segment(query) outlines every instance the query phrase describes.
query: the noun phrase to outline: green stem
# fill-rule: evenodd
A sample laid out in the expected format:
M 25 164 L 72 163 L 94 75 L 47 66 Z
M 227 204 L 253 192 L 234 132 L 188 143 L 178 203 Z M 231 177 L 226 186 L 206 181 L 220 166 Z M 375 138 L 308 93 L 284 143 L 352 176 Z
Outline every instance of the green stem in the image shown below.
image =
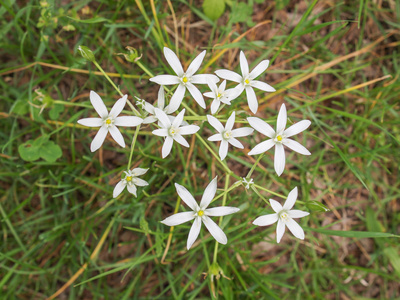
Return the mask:
M 251 176 L 256 167 L 264 155 L 264 153 L 262 153 L 253 165 L 251 169 L 248 174 L 247 173 L 246 179 L 250 179 Z
M 140 129 L 140 125 L 139 124 L 136 128 L 134 136 L 132 141 L 130 154 L 128 163 L 127 167 L 128 165 L 128 171 L 130 170 L 131 166 L 132 159 L 133 155 L 133 151 L 135 146 L 136 140 L 137 142 L 137 137 Z
M 276 193 L 270 190 L 255 184 L 251 185 L 254 186 L 256 188 L 261 190 L 266 191 L 271 194 L 279 197 L 284 199 L 288 198 L 286 196 Z
M 266 204 L 270 205 L 269 201 L 262 196 L 254 185 L 251 186 L 251 187 L 254 192 L 265 202 L 266 202 Z

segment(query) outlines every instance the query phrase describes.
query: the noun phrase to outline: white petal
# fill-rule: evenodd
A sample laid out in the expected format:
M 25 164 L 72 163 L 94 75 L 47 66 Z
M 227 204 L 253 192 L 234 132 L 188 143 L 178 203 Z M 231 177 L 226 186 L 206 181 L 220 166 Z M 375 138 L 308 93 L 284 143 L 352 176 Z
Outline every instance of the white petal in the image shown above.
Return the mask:
M 207 115 L 207 119 L 211 126 L 215 128 L 219 133 L 223 132 L 225 130 L 224 127 L 220 121 L 216 118 L 210 115 Z
M 206 77 L 206 81 L 213 94 L 213 95 L 217 95 L 218 93 L 218 88 L 215 82 L 208 77 Z M 211 97 L 213 97 L 212 95 Z
M 251 71 L 249 75 L 250 79 L 254 79 L 260 75 L 268 68 L 269 64 L 269 60 L 263 60 Z
M 305 130 L 311 125 L 311 121 L 307 120 L 303 120 L 299 122 L 295 124 L 294 124 L 284 131 L 284 135 L 287 137 L 290 137 L 299 133 Z
M 214 98 L 212 99 L 216 98 L 216 94 L 215 96 L 214 92 L 207 92 L 202 94 L 204 95 L 204 96 L 208 98 Z
M 124 95 L 123 97 L 116 101 L 116 102 L 112 108 L 109 114 L 110 117 L 115 118 L 121 113 L 126 103 L 127 99 L 127 95 Z
M 222 230 L 212 219 L 207 216 L 203 216 L 203 221 L 206 227 L 210 233 L 217 241 L 218 242 L 222 244 L 226 244 L 227 242 L 227 238 L 223 231 Z
M 298 195 L 298 190 L 296 186 L 288 195 L 284 205 L 283 208 L 287 210 L 290 210 L 294 205 L 297 199 Z
M 183 146 L 188 147 L 190 146 L 188 142 L 184 139 L 186 138 L 181 137 L 183 136 L 179 134 L 175 134 L 175 136 L 173 137 L 175 141 L 182 145 Z
M 277 243 L 279 243 L 281 239 L 282 238 L 285 231 L 285 223 L 279 219 L 278 220 L 277 229 L 276 231 Z
M 232 130 L 232 137 L 243 137 L 248 136 L 253 133 L 254 129 L 249 127 L 241 127 L 243 128 L 239 128 Z
M 107 135 L 108 131 L 105 126 L 101 126 L 99 130 L 92 142 L 91 145 L 91 152 L 93 152 L 99 149 L 103 143 Z
M 275 132 L 271 126 L 267 123 L 259 118 L 255 117 L 250 117 L 246 119 L 252 127 L 259 132 L 268 137 L 273 138 L 275 137 Z
M 215 134 L 209 137 L 208 140 L 211 141 L 221 141 L 223 138 L 221 134 L 219 133 L 217 134 Z
M 231 115 L 228 119 L 225 125 L 225 130 L 227 131 L 231 131 L 233 127 L 235 120 L 235 111 L 233 111 Z
M 200 210 L 199 209 L 199 207 L 197 203 L 189 191 L 183 186 L 176 183 L 175 182 L 175 186 L 178 194 L 182 200 L 183 201 L 194 211 Z
M 187 76 L 190 77 L 198 70 L 206 54 L 206 50 L 204 50 L 192 61 L 187 70 L 186 73 Z
M 252 81 L 251 81 L 250 85 L 255 88 L 259 89 L 266 92 L 274 92 L 276 91 L 273 87 L 268 84 L 264 82 L 254 80 Z
M 304 240 L 304 231 L 301 227 L 297 222 L 290 218 L 287 222 L 286 220 L 286 225 L 290 231 L 291 231 L 294 236 L 300 239 Z
M 215 195 L 217 188 L 217 177 L 215 177 L 208 185 L 205 190 L 202 197 L 200 204 L 200 209 L 203 210 L 207 208 L 210 203 L 213 199 Z
M 258 109 L 258 103 L 256 95 L 252 87 L 250 86 L 246 86 L 245 91 L 246 89 L 246 94 L 248 103 L 250 110 L 253 114 L 257 114 L 256 113 Z
M 269 199 L 269 201 L 273 210 L 277 213 L 281 212 L 283 209 L 282 205 L 277 201 L 273 199 Z
M 274 165 L 275 170 L 279 177 L 283 172 L 285 167 L 285 154 L 284 149 L 282 144 L 278 143 L 276 143 L 275 146 Z
M 77 121 L 78 124 L 89 127 L 101 127 L 103 124 L 103 119 L 99 118 L 85 118 Z
M 190 212 L 185 212 L 177 213 L 169 217 L 160 222 L 168 226 L 174 226 L 179 225 L 194 219 L 195 217 L 195 215 L 193 211 L 188 211 Z
M 125 181 L 119 181 L 117 185 L 115 187 L 113 191 L 113 198 L 115 198 L 119 196 L 121 192 L 125 189 L 126 185 L 127 184 L 123 182 Z
M 195 125 L 186 125 L 188 126 L 183 126 L 179 128 L 179 134 L 183 135 L 187 135 L 196 133 L 200 128 L 199 126 Z
M 164 136 L 168 136 L 168 129 L 164 128 L 160 128 L 162 129 L 157 129 L 152 131 L 152 134 L 159 136 L 166 137 Z
M 225 91 L 226 87 L 226 80 L 223 80 L 223 81 L 219 87 L 217 93 L 219 92 L 222 93 Z
M 260 143 L 253 148 L 248 154 L 249 155 L 255 155 L 263 153 L 267 151 L 275 145 L 275 141 L 274 143 L 273 139 L 270 139 Z
M 248 74 L 249 76 L 249 68 L 247 60 L 243 51 L 241 51 L 240 54 L 240 66 L 243 78 L 244 76 L 245 78 Z
M 154 115 L 154 106 L 151 104 L 147 102 L 145 102 L 144 109 L 149 113 Z
M 206 84 L 208 79 L 216 83 L 219 81 L 219 78 L 216 76 L 212 74 L 196 74 L 198 75 L 193 75 L 192 78 L 191 83 L 194 84 Z
M 145 174 L 149 169 L 150 168 L 135 168 L 131 170 L 131 174 L 134 176 L 140 176 Z
M 148 182 L 142 179 L 138 178 L 134 178 L 134 183 L 135 185 L 143 187 L 144 186 L 148 186 L 149 184 Z
M 206 108 L 205 102 L 202 93 L 197 89 L 199 88 L 195 87 L 192 83 L 187 83 L 186 86 L 188 90 L 193 97 L 196 102 L 204 109 Z
M 309 212 L 307 212 L 299 210 L 290 210 L 289 212 L 288 210 L 288 215 L 292 218 L 301 218 L 306 216 L 309 215 Z
M 236 139 L 233 137 L 229 139 L 228 142 L 232 145 L 237 148 L 244 149 L 244 147 L 241 142 Z
M 158 120 L 155 116 L 149 116 L 145 118 L 144 118 L 142 123 L 145 124 L 149 124 L 154 122 Z
M 172 123 L 172 127 L 176 128 L 180 127 L 184 118 L 185 110 L 184 108 L 174 119 Z
M 296 141 L 295 141 L 291 139 L 286 139 L 288 138 L 284 139 L 283 144 L 292 150 L 303 155 L 311 155 L 311 154 L 306 148 Z
M 232 71 L 224 69 L 220 70 L 215 71 L 218 77 L 228 80 L 233 81 L 239 83 L 242 81 L 242 76 Z
M 195 218 L 192 226 L 189 233 L 187 243 L 187 249 L 189 250 L 193 244 L 196 240 L 199 234 L 201 227 L 201 220 L 198 216 L 197 218 Z
M 166 47 L 164 47 L 164 55 L 169 64 L 177 75 L 180 77 L 184 74 L 182 66 L 178 58 L 174 52 L 170 49 Z
M 261 216 L 257 218 L 253 221 L 253 224 L 259 226 L 267 226 L 272 224 L 278 221 L 278 214 L 274 213 L 276 214 L 270 214 Z
M 136 197 L 137 197 L 137 193 L 136 195 L 137 190 L 136 186 L 132 184 L 133 185 L 127 185 L 127 188 L 128 192 L 132 194 Z
M 92 91 L 90 93 L 90 100 L 94 108 L 100 117 L 104 119 L 107 118 L 108 114 L 107 108 L 106 107 L 103 101 L 99 95 L 96 92 Z
M 179 77 L 172 75 L 158 75 L 154 77 L 149 79 L 152 82 L 154 82 L 160 85 L 173 85 L 181 83 Z
M 156 116 L 161 123 L 163 127 L 169 129 L 167 128 L 171 127 L 171 123 L 165 112 L 159 109 L 160 108 L 155 108 L 155 112 Z
M 124 139 L 121 133 L 117 127 L 115 126 L 110 126 L 108 129 L 111 135 L 116 142 L 123 148 L 125 147 L 125 144 Z
M 277 120 L 277 127 L 276 132 L 279 134 L 284 131 L 285 127 L 286 127 L 287 119 L 287 114 L 285 104 L 282 104 L 282 105 L 279 112 Z
M 169 106 L 168 113 L 171 113 L 177 110 L 179 107 L 183 99 L 185 94 L 186 88 L 184 85 L 180 84 L 175 91 L 172 97 L 171 97 Z
M 211 105 L 211 113 L 214 114 L 215 114 L 220 106 L 220 102 L 221 103 L 219 100 L 215 99 L 214 99 Z
M 237 212 L 241 209 L 233 207 L 228 207 L 224 206 L 226 207 L 221 207 L 209 208 L 205 210 L 205 214 L 209 216 L 224 216 L 232 214 Z
M 158 94 L 157 105 L 158 108 L 163 109 L 164 109 L 165 103 L 165 95 L 164 88 L 161 84 Z
M 229 145 L 227 141 L 226 140 L 222 140 L 220 146 L 219 151 L 219 155 L 222 161 L 223 160 L 225 159 L 228 152 L 228 145 Z
M 164 142 L 162 149 L 162 158 L 164 158 L 168 156 L 170 154 L 172 147 L 174 139 L 168 136 L 167 136 Z
M 143 122 L 143 119 L 139 118 L 141 117 L 131 116 L 120 116 L 122 117 L 117 117 L 115 120 L 114 125 L 118 126 L 129 127 L 133 127 L 137 126 Z

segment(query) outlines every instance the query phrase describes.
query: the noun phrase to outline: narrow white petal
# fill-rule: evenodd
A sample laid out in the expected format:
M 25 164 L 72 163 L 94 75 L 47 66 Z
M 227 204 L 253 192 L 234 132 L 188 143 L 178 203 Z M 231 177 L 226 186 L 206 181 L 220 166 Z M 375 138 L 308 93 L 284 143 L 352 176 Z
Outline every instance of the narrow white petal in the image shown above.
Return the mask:
M 229 139 L 228 142 L 235 147 L 240 149 L 244 149 L 244 147 L 242 143 L 233 137 Z
M 189 250 L 193 244 L 196 240 L 200 232 L 201 226 L 201 220 L 198 216 L 197 218 L 195 218 L 192 226 L 189 233 L 187 243 L 187 249 Z
M 311 155 L 311 154 L 306 148 L 296 141 L 295 141 L 291 139 L 286 138 L 285 140 L 284 138 L 283 144 L 292 150 L 303 155 Z
M 151 104 L 147 102 L 145 102 L 144 109 L 149 113 L 154 115 L 154 106 Z
M 256 78 L 260 75 L 268 68 L 269 64 L 269 60 L 263 60 L 250 72 L 249 76 L 251 79 L 255 79 Z
M 140 125 L 143 121 L 144 120 L 139 117 L 135 116 L 122 116 L 116 118 L 114 124 L 117 126 L 130 127 L 134 127 Z
M 193 97 L 196 102 L 204 109 L 206 108 L 205 102 L 202 93 L 197 89 L 199 88 L 195 87 L 192 83 L 187 83 L 186 86 L 188 90 Z
M 202 94 L 204 95 L 204 96 L 208 98 L 214 98 L 212 99 L 216 98 L 216 94 L 215 96 L 214 92 L 207 92 Z
M 172 127 L 176 128 L 180 127 L 183 121 L 185 112 L 185 109 L 183 109 L 174 119 L 172 123 Z
M 165 95 L 164 88 L 161 84 L 158 94 L 157 105 L 157 107 L 163 110 L 165 105 Z
M 186 73 L 187 76 L 190 77 L 199 69 L 204 58 L 206 54 L 206 50 L 204 50 L 192 61 L 187 70 Z
M 274 139 L 270 139 L 260 143 L 253 148 L 248 154 L 249 155 L 255 155 L 263 153 L 267 151 L 275 145 L 275 142 L 272 140 Z
M 215 99 L 214 100 L 211 105 L 211 114 L 215 114 L 217 112 L 221 102 L 219 100 Z
M 124 95 L 123 97 L 116 101 L 116 102 L 113 106 L 109 114 L 110 117 L 115 118 L 121 113 L 126 103 L 127 99 L 127 95 Z
M 273 210 L 277 213 L 281 212 L 283 209 L 282 205 L 277 201 L 273 199 L 269 199 L 269 201 Z
M 243 128 L 239 128 L 232 130 L 232 137 L 243 137 L 248 136 L 253 133 L 254 129 L 249 127 L 241 127 Z
M 226 87 L 226 80 L 223 80 L 223 81 L 219 87 L 217 92 L 223 93 L 225 91 Z
M 173 85 L 181 83 L 179 77 L 172 75 L 158 75 L 149 79 L 150 81 L 156 83 L 160 85 Z
M 285 223 L 279 219 L 278 218 L 278 222 L 276 231 L 277 243 L 279 243 L 282 238 L 285 231 Z
M 171 96 L 168 112 L 169 113 L 175 112 L 178 109 L 181 104 L 185 94 L 186 88 L 184 85 L 180 84 L 175 91 L 172 97 Z
M 90 100 L 94 108 L 100 117 L 104 119 L 107 118 L 108 114 L 107 108 L 106 107 L 103 101 L 99 95 L 96 92 L 92 91 L 90 93 Z
M 228 207 L 224 206 L 226 207 L 221 207 L 209 208 L 205 210 L 205 214 L 209 216 L 224 216 L 232 214 L 237 212 L 241 209 L 233 207 Z
M 170 49 L 166 47 L 164 47 L 164 55 L 169 64 L 177 75 L 180 77 L 184 74 L 182 66 L 178 58 L 174 52 Z
M 290 210 L 289 212 L 288 210 L 288 215 L 292 218 L 301 218 L 306 216 L 309 215 L 309 212 L 307 212 L 299 210 Z
M 215 71 L 215 72 L 217 75 L 217 76 L 223 79 L 229 80 L 232 81 L 239 83 L 242 81 L 242 76 L 239 75 L 239 74 L 229 70 L 223 69 Z
M 149 169 L 150 168 L 133 168 L 131 172 L 133 176 L 140 176 L 145 174 Z
M 304 231 L 301 227 L 297 222 L 290 218 L 289 219 L 286 223 L 286 225 L 290 231 L 291 231 L 294 236 L 300 239 L 304 240 L 305 234 L 304 236 Z
M 284 149 L 282 144 L 278 143 L 276 143 L 275 146 L 274 165 L 275 170 L 279 177 L 283 172 L 285 167 L 285 154 Z
M 286 126 L 287 120 L 287 114 L 285 104 L 282 104 L 278 115 L 277 122 L 276 132 L 279 133 L 283 132 Z
M 149 124 L 153 123 L 158 120 L 155 116 L 149 116 L 145 118 L 144 118 L 142 123 L 145 124 Z
M 255 88 L 259 89 L 266 92 L 274 92 L 276 91 L 273 87 L 268 84 L 264 82 L 254 80 L 252 81 L 251 81 L 250 85 Z
M 89 127 L 101 127 L 103 124 L 103 119 L 99 118 L 85 118 L 77 121 L 78 124 Z
M 220 146 L 219 151 L 219 155 L 222 161 L 223 160 L 226 158 L 228 151 L 228 145 L 229 145 L 227 141 L 226 140 L 222 140 Z
M 93 152 L 99 149 L 102 145 L 107 135 L 108 131 L 105 126 L 102 126 L 97 133 L 91 144 L 91 152 Z
M 217 134 L 215 134 L 209 137 L 208 140 L 211 141 L 221 141 L 223 138 L 221 134 L 219 133 Z
M 176 183 L 175 182 L 175 186 L 178 194 L 182 200 L 183 201 L 194 211 L 196 211 L 200 208 L 199 207 L 197 203 L 189 191 L 183 186 Z
M 217 188 L 217 177 L 215 177 L 208 185 L 205 190 L 202 197 L 200 204 L 200 208 L 203 210 L 207 208 L 210 203 L 213 199 L 215 195 Z
M 223 132 L 225 130 L 224 127 L 220 121 L 216 118 L 210 115 L 207 115 L 207 119 L 210 125 L 216 129 L 219 133 Z
M 267 226 L 272 224 L 278 221 L 278 214 L 274 213 L 276 214 L 270 214 L 261 216 L 257 218 L 253 221 L 253 224 L 259 226 Z
M 168 156 L 170 154 L 172 147 L 174 139 L 168 136 L 167 136 L 164 142 L 162 149 L 162 158 L 164 158 Z
M 116 142 L 123 148 L 125 147 L 125 144 L 124 139 L 121 133 L 117 127 L 115 126 L 110 126 L 108 129 L 111 135 Z
M 203 216 L 203 221 L 206 227 L 210 233 L 215 239 L 218 242 L 222 244 L 226 244 L 227 242 L 227 238 L 225 234 L 222 230 L 212 219 L 207 216 Z
M 256 113 L 258 109 L 258 103 L 256 95 L 252 87 L 250 86 L 246 86 L 245 90 L 246 90 L 247 99 L 250 110 L 253 114 L 257 114 Z
M 127 188 L 128 192 L 132 194 L 136 197 L 137 197 L 137 193 L 136 195 L 137 190 L 136 186 L 132 184 L 133 185 L 127 185 Z
M 218 88 L 215 82 L 208 77 L 206 77 L 206 81 L 213 94 L 213 95 L 217 95 L 218 93 Z M 213 97 L 212 95 L 211 97 Z
M 126 187 L 126 183 L 122 182 L 124 181 L 119 181 L 117 185 L 115 187 L 113 191 L 113 198 L 114 198 L 118 197 L 125 188 Z
M 155 112 L 156 116 L 161 123 L 164 128 L 168 128 L 171 127 L 171 123 L 165 112 L 159 109 L 160 108 L 155 108 Z
M 162 129 L 157 129 L 152 131 L 153 134 L 158 136 L 162 136 L 163 137 L 168 136 L 168 129 L 164 128 L 160 128 Z
M 290 137 L 299 133 L 305 130 L 311 125 L 311 121 L 307 120 L 303 120 L 299 122 L 295 124 L 294 124 L 284 131 L 284 135 L 287 137 Z
M 188 126 L 183 126 L 178 129 L 180 129 L 179 134 L 183 135 L 187 135 L 196 133 L 200 128 L 199 126 L 195 125 L 186 125 Z
M 195 217 L 195 215 L 193 211 L 188 211 L 190 212 L 185 212 L 177 213 L 169 217 L 160 222 L 168 226 L 174 226 L 179 225 L 194 219 Z
M 249 66 L 247 60 L 243 51 L 241 51 L 240 54 L 240 66 L 243 78 L 244 76 L 245 78 L 248 74 L 249 76 Z
M 274 138 L 275 136 L 275 132 L 273 128 L 267 123 L 261 119 L 256 117 L 250 117 L 246 119 L 252 127 L 256 130 L 264 135 L 269 137 L 270 138 Z
M 298 195 L 298 190 L 296 186 L 295 188 L 291 190 L 287 197 L 287 199 L 284 204 L 283 207 L 285 210 L 290 210 L 294 205 L 297 199 Z
M 150 184 L 148 182 L 142 179 L 138 178 L 134 178 L 134 184 L 137 186 L 142 186 L 140 187 L 147 186 Z
M 191 83 L 194 84 L 207 84 L 207 81 L 210 80 L 215 83 L 217 83 L 219 80 L 220 79 L 216 76 L 212 74 L 196 74 L 198 75 L 193 75 L 192 78 Z
M 226 93 L 227 93 L 228 99 L 231 101 L 235 99 L 241 95 L 245 88 L 244 89 L 244 85 L 240 84 L 234 88 L 228 89 Z
M 228 119 L 225 125 L 225 130 L 227 131 L 231 131 L 234 125 L 235 119 L 235 111 L 233 111 L 231 115 Z
M 186 138 L 181 137 L 183 136 L 179 134 L 175 134 L 175 136 L 173 137 L 175 141 L 182 145 L 183 146 L 188 147 L 190 146 L 188 142 L 184 139 Z

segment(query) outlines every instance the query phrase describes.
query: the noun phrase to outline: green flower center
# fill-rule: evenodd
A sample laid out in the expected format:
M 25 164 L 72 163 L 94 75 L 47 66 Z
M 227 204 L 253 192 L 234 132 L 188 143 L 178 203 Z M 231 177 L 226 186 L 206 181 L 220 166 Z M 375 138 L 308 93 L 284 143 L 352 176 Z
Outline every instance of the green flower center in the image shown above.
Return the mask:
M 126 179 L 127 182 L 131 182 L 132 180 L 132 176 L 127 176 Z
M 226 131 L 225 133 L 224 131 L 223 138 L 227 140 L 228 140 L 232 138 L 232 132 L 230 131 Z

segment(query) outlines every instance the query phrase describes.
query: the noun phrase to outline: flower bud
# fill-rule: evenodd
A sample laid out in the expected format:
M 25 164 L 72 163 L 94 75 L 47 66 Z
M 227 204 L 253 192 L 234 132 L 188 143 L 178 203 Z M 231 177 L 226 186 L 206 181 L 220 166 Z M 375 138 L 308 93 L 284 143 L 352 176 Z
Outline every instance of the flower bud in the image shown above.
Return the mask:
M 134 63 L 141 59 L 142 55 L 140 55 L 140 57 L 138 52 L 135 48 L 128 46 L 126 48 L 129 52 L 129 54 L 123 53 L 118 53 L 115 55 L 123 55 L 128 62 L 132 62 Z
M 79 45 L 78 50 L 84 59 L 89 60 L 87 61 L 95 62 L 95 58 L 93 53 L 88 47 L 84 46 L 80 46 Z

